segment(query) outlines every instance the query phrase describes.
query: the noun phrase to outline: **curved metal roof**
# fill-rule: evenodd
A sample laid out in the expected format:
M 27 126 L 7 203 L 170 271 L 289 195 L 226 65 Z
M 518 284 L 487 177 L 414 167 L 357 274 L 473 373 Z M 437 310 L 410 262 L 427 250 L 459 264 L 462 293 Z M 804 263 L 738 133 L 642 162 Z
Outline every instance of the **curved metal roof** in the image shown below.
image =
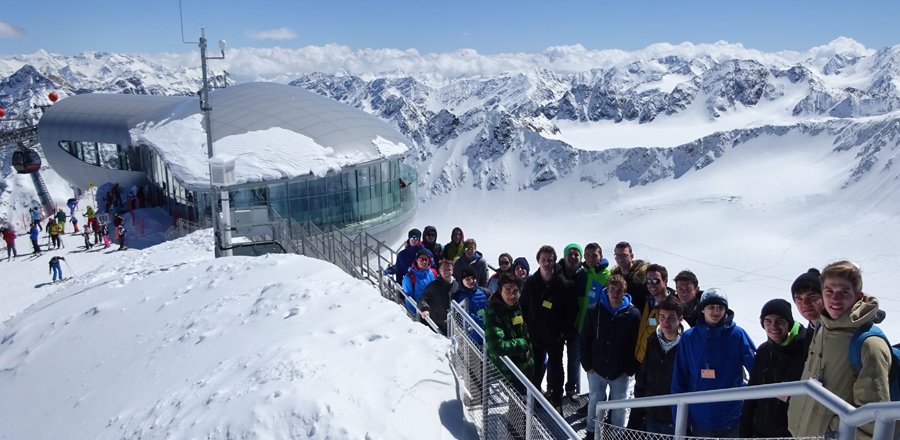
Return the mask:
M 303 89 L 276 83 L 246 83 L 210 92 L 214 141 L 233 135 L 279 127 L 310 137 L 320 145 L 334 149 L 336 153 L 355 152 L 362 148 L 373 148 L 371 140 L 378 135 L 391 142 L 412 145 L 411 141 L 385 122 L 363 111 Z M 199 101 L 197 97 L 185 97 L 105 94 L 96 93 L 74 96 L 61 100 L 46 111 L 41 120 L 39 131 L 60 139 L 56 134 L 63 131 L 68 135 L 65 139 L 88 140 L 117 143 L 129 130 L 142 122 L 159 122 L 169 119 L 181 119 L 200 112 Z M 73 137 L 73 132 L 82 135 Z

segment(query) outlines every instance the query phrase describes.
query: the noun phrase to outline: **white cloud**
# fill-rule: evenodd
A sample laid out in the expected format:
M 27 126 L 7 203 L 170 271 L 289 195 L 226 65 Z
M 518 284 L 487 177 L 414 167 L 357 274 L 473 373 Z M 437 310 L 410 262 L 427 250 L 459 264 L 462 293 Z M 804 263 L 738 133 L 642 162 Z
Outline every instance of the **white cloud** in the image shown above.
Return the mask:
M 247 31 L 245 34 L 249 37 L 258 40 L 289 40 L 297 38 L 297 33 L 293 30 L 287 27 L 278 28 L 260 31 Z
M 595 69 L 621 68 L 635 61 L 644 61 L 673 55 L 688 59 L 707 56 L 712 60 L 735 59 L 754 59 L 771 66 L 788 66 L 828 56 L 833 52 L 851 50 L 858 52 L 873 51 L 848 38 L 841 38 L 827 45 L 800 52 L 764 52 L 738 44 L 721 41 L 713 43 L 695 44 L 690 42 L 653 44 L 635 51 L 612 49 L 598 50 L 586 48 L 582 45 L 552 46 L 539 53 L 508 53 L 484 54 L 472 49 L 459 49 L 447 52 L 423 53 L 415 49 L 373 48 L 353 49 L 345 45 L 333 44 L 295 48 L 229 48 L 225 60 L 216 62 L 216 69 L 225 69 L 239 81 L 266 80 L 289 81 L 305 73 L 319 72 L 335 74 L 347 73 L 364 77 L 391 75 L 423 75 L 438 79 L 452 79 L 469 76 L 532 72 L 541 69 L 563 74 L 589 72 Z M 197 62 L 195 54 L 168 54 L 155 57 L 165 64 L 176 67 Z
M 26 34 L 26 30 L 20 27 L 11 24 L 4 21 L 0 21 L 0 38 L 13 38 L 22 36 Z

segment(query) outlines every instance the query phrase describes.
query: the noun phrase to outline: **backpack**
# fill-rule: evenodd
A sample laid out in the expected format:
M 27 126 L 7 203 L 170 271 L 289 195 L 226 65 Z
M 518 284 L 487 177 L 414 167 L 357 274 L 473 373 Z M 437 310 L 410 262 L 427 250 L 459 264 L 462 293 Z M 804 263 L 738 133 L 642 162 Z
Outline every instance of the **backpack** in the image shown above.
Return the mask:
M 900 401 L 900 344 L 892 346 L 883 331 L 877 326 L 871 324 L 859 328 L 854 335 L 849 344 L 849 358 L 851 367 L 855 376 L 857 377 L 862 367 L 860 356 L 861 352 L 861 347 L 865 339 L 872 336 L 879 337 L 887 343 L 891 353 L 891 363 L 889 369 L 889 389 L 891 401 Z

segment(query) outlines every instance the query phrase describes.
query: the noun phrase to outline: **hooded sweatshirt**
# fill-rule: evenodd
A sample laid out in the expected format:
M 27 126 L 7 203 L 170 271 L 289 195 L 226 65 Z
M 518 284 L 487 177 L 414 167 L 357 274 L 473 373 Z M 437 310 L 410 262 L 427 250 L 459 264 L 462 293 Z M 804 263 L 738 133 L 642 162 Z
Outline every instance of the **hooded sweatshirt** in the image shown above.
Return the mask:
M 460 239 L 458 243 L 452 240 L 443 246 L 442 253 L 442 258 L 452 261 L 454 260 L 464 253 L 464 245 L 465 237 L 463 232 L 461 228 L 455 227 L 452 231 L 452 233 L 459 232 L 460 234 Z
M 698 321 L 697 325 L 684 332 L 677 349 L 671 390 L 673 394 L 687 392 L 734 388 L 743 386 L 744 370 L 751 371 L 754 364 L 755 346 L 747 333 L 733 322 L 734 312 L 729 309 L 718 324 L 712 328 L 704 321 Z M 739 426 L 743 404 L 739 401 L 696 404 L 691 404 L 689 410 L 689 425 L 705 430 L 716 431 Z
M 819 319 L 819 326 L 810 345 L 801 380 L 816 377 L 830 391 L 854 406 L 890 400 L 888 376 L 891 359 L 889 347 L 879 338 L 867 338 L 860 348 L 861 369 L 857 377 L 853 375 L 849 360 L 849 342 L 860 327 L 872 324 L 878 315 L 879 307 L 877 298 L 866 295 L 853 305 L 850 312 L 834 320 L 823 312 Z M 805 396 L 793 396 L 788 409 L 788 428 L 795 437 L 822 436 L 825 432 L 838 430 L 838 416 L 813 399 Z M 871 439 L 873 424 L 869 423 L 856 430 L 856 438 Z
M 582 366 L 587 372 L 592 370 L 608 380 L 613 380 L 624 375 L 633 375 L 640 366 L 634 356 L 634 348 L 636 340 L 640 316 L 639 311 L 632 306 L 630 295 L 624 295 L 623 302 L 617 307 L 612 307 L 609 302 L 608 297 L 604 291 L 599 303 L 588 311 L 581 336 L 580 347 L 580 358 Z

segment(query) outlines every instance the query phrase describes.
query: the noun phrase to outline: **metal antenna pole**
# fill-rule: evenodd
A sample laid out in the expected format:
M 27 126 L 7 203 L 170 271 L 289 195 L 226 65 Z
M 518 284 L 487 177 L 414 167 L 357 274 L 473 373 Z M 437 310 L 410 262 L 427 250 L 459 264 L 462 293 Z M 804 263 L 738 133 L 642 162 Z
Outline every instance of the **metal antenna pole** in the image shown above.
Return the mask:
M 206 138 L 208 158 L 212 159 L 214 155 L 213 139 L 211 121 L 211 106 L 208 99 L 209 87 L 208 83 L 207 60 L 207 41 L 205 37 L 205 28 L 201 27 L 200 32 L 199 46 L 201 54 L 202 87 L 200 91 L 200 107 L 203 114 L 203 118 L 204 128 L 206 132 Z M 220 239 L 221 229 L 219 220 L 218 205 L 215 188 L 211 185 L 210 198 L 215 247 L 214 252 L 216 258 L 221 257 L 221 247 Z

